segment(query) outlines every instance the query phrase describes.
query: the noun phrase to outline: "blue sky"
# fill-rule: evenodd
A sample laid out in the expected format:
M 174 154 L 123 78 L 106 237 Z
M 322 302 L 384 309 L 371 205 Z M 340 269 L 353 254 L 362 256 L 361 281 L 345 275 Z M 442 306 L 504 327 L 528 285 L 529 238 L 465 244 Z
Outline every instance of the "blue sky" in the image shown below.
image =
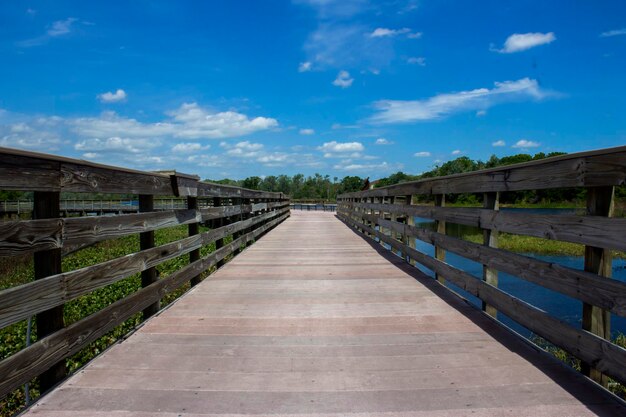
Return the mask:
M 330 0 L 183 2 L 136 1 L 130 2 L 25 2 L 4 0 L 0 12 L 0 146 L 38 151 L 145 170 L 173 169 L 212 178 L 320 172 L 334 176 L 357 175 L 377 178 L 399 170 L 415 174 L 463 154 L 479 160 L 521 152 L 580 151 L 626 144 L 626 1 L 590 1 Z

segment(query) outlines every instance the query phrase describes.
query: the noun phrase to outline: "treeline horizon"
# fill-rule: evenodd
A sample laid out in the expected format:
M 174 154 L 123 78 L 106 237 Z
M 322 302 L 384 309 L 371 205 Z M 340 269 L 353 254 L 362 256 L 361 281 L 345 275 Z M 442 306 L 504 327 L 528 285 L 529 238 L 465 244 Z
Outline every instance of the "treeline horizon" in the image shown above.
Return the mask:
M 309 176 L 298 174 L 292 176 L 284 175 L 260 177 L 252 176 L 241 180 L 223 179 L 217 180 L 207 179 L 206 181 L 264 191 L 281 192 L 291 196 L 292 200 L 306 200 L 329 201 L 335 200 L 337 195 L 344 193 L 362 190 L 368 177 L 352 176 L 341 177 L 317 174 Z M 463 156 L 436 166 L 431 170 L 418 174 L 410 174 L 400 171 L 379 179 L 371 180 L 374 188 L 423 179 L 462 173 L 538 160 L 566 154 L 562 152 L 554 152 L 546 153 L 540 152 L 533 155 L 524 153 L 501 157 L 493 155 L 486 161 L 476 160 Z M 584 190 L 543 190 L 508 193 L 504 196 L 505 202 L 516 203 L 524 202 L 535 203 L 542 201 L 555 202 L 577 200 L 584 197 Z M 482 196 L 471 194 L 449 196 L 449 201 L 453 203 L 479 204 L 482 200 Z

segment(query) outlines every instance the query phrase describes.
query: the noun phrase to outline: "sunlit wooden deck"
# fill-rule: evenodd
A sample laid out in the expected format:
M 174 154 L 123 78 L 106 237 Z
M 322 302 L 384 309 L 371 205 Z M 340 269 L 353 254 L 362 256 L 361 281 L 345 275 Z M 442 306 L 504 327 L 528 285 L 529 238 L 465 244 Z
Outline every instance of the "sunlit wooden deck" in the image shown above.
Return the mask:
M 170 307 L 151 319 L 128 339 L 111 348 L 32 407 L 25 415 L 50 416 L 235 416 L 246 415 L 317 416 L 534 416 L 626 415 L 626 409 L 579 374 L 534 349 L 412 267 L 367 242 L 336 218 L 334 213 L 292 211 L 292 216 Z

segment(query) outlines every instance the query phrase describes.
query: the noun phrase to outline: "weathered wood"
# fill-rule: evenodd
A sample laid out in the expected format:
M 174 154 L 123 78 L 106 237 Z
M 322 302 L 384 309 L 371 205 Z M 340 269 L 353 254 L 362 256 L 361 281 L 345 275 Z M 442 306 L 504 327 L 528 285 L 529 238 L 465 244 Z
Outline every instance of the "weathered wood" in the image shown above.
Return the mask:
M 111 167 L 102 167 L 80 163 L 61 163 L 61 169 L 62 177 L 61 186 L 63 191 L 74 192 L 126 193 L 132 194 L 159 195 L 174 195 L 170 178 L 166 175 L 138 172 L 129 172 L 129 171 Z
M 589 152 L 575 153 L 541 160 L 478 171 L 398 184 L 359 192 L 342 194 L 338 198 L 359 197 L 373 197 L 415 194 L 432 195 L 454 193 L 480 193 L 560 188 L 620 185 L 626 183 L 626 146 Z
M 91 315 L 41 340 L 0 362 L 0 374 L 3 378 L 0 382 L 0 399 L 23 383 L 27 382 L 47 369 L 52 365 L 78 352 L 85 346 L 94 341 L 133 315 L 147 308 L 157 302 L 166 294 L 175 290 L 183 284 L 204 271 L 215 265 L 217 261 L 229 255 L 242 244 L 256 237 L 266 230 L 275 226 L 287 218 L 287 213 L 247 235 L 242 236 L 224 247 L 160 280 L 153 283 Z
M 483 228 L 509 233 L 518 234 L 612 249 L 626 251 L 626 239 L 622 238 L 626 235 L 626 218 L 610 218 L 599 216 L 588 216 L 564 214 L 537 214 L 487 210 L 480 208 L 469 208 L 418 206 L 388 205 L 387 210 L 401 214 L 410 215 Z M 354 207 L 376 208 L 376 205 L 356 203 Z
M 0 222 L 0 236 L 2 236 L 2 240 L 0 240 L 0 257 L 20 255 L 45 250 L 59 249 L 62 245 L 63 219 L 39 219 L 41 220 L 19 221 L 12 221 Z
M 282 193 L 253 190 L 232 186 L 230 186 L 205 182 L 198 182 L 198 197 L 210 197 L 233 198 L 274 198 L 282 200 L 287 199 Z
M 198 209 L 198 202 L 197 197 L 187 197 L 187 209 L 194 210 Z M 199 223 L 192 223 L 188 225 L 188 235 L 191 236 L 197 235 L 199 232 Z M 192 263 L 200 259 L 200 248 L 192 250 L 189 254 L 189 263 Z M 197 285 L 201 280 L 201 276 L 199 275 L 192 278 L 190 282 L 191 286 Z
M 610 329 L 610 311 L 601 308 L 589 303 L 584 303 L 583 307 L 582 328 L 602 338 L 610 340 L 611 336 Z M 615 192 L 614 187 L 594 187 L 588 189 L 587 204 L 587 214 L 591 216 L 604 216 L 608 218 L 613 217 L 614 207 L 614 196 Z M 610 279 L 612 272 L 612 268 L 611 251 L 600 247 L 585 246 L 584 270 L 589 272 Z M 607 388 L 608 385 L 608 377 L 593 367 L 593 364 L 589 362 L 581 363 L 581 371 L 586 375 Z
M 34 191 L 47 191 L 49 192 L 61 190 L 61 181 L 60 162 L 32 155 L 30 156 L 24 155 L 24 152 L 10 150 L 5 148 L 0 148 L 0 189 L 5 190 Z
M 489 193 L 484 193 L 483 200 L 483 208 L 490 210 L 499 211 L 499 192 L 491 192 Z M 483 265 L 483 281 L 495 287 L 498 287 L 498 271 L 484 264 Z M 484 229 L 483 232 L 483 244 L 487 246 L 497 248 L 498 246 L 498 230 Z M 497 318 L 497 310 L 483 301 L 482 306 L 483 311 L 495 318 Z
M 270 221 L 289 211 L 285 208 L 241 222 L 234 223 L 177 241 L 117 258 L 81 269 L 58 274 L 15 287 L 0 291 L 0 329 L 38 313 L 57 306 L 97 289 L 124 279 L 169 260 L 188 253 L 210 243 L 221 240 L 225 237 L 251 226 L 256 227 L 265 221 Z
M 214 228 L 222 227 L 228 223 L 227 218 L 221 218 L 219 219 L 215 219 L 213 225 Z M 222 199 L 219 197 L 215 197 L 213 200 L 213 206 L 222 206 Z M 224 238 L 215 241 L 215 245 L 216 249 L 223 247 L 224 243 Z M 217 269 L 221 267 L 225 264 L 224 260 L 219 260 L 217 264 L 216 263 Z
M 61 249 L 51 249 L 49 250 L 36 252 L 34 255 L 34 276 L 36 281 L 62 272 L 61 257 Z M 64 325 L 63 306 L 59 305 L 40 312 L 36 315 L 37 333 L 38 340 L 44 339 L 47 336 L 63 329 Z M 59 217 L 60 197 L 60 192 L 50 192 L 34 191 L 34 201 L 33 216 L 36 220 L 41 219 Z M 53 362 L 48 369 L 42 371 L 39 376 L 41 392 L 46 392 L 64 378 L 67 372 L 64 361 Z
M 621 382 L 626 383 L 626 350 L 591 333 L 577 329 L 562 321 L 553 317 L 539 309 L 488 284 L 466 272 L 453 267 L 439 260 L 412 249 L 405 247 L 411 257 L 415 258 L 417 262 L 440 274 L 447 280 L 466 291 L 493 306 L 501 312 L 543 338 L 573 354 L 585 362 L 594 364 L 595 368 Z M 395 249 L 400 249 L 402 244 L 363 224 L 364 229 L 383 240 Z
M 377 222 L 395 230 L 407 236 L 419 239 L 432 245 L 436 244 L 449 251 L 476 262 L 481 263 L 492 269 L 513 275 L 525 280 L 590 304 L 604 308 L 619 316 L 626 317 L 626 283 L 615 280 L 608 280 L 595 274 L 532 258 L 496 248 L 492 248 L 449 236 L 442 235 L 433 231 L 378 219 Z
M 435 258 L 443 262 L 445 262 L 446 253 L 444 248 L 440 247 L 439 245 L 435 245 Z M 435 227 L 437 232 L 444 235 L 446 234 L 446 222 L 443 220 L 435 220 Z M 435 206 L 439 208 L 445 207 L 445 194 L 435 195 Z M 445 279 L 437 273 L 435 273 L 435 277 L 440 283 L 445 285 Z
M 143 289 L 154 283 L 158 280 L 156 267 L 151 267 L 141 271 L 141 285 Z M 145 250 L 153 248 L 155 245 L 154 231 L 148 231 L 139 234 L 140 241 L 140 250 Z M 149 212 L 154 210 L 154 199 L 152 195 L 145 195 L 139 194 L 139 212 Z M 145 320 L 158 312 L 160 308 L 160 300 L 156 300 L 155 302 L 145 307 L 143 311 L 143 319 Z

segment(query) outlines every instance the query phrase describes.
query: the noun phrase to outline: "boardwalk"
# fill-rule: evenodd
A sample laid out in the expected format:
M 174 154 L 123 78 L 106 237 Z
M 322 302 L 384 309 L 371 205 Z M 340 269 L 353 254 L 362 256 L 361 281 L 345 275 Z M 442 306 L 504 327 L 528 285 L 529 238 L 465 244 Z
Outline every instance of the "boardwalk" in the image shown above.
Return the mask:
M 485 316 L 410 267 L 368 243 L 330 213 L 293 211 L 291 217 L 169 308 L 153 318 L 127 340 L 114 346 L 31 408 L 26 416 L 234 416 L 245 415 L 391 417 L 418 416 L 538 416 L 617 415 L 626 411 L 582 377 L 509 335 Z

